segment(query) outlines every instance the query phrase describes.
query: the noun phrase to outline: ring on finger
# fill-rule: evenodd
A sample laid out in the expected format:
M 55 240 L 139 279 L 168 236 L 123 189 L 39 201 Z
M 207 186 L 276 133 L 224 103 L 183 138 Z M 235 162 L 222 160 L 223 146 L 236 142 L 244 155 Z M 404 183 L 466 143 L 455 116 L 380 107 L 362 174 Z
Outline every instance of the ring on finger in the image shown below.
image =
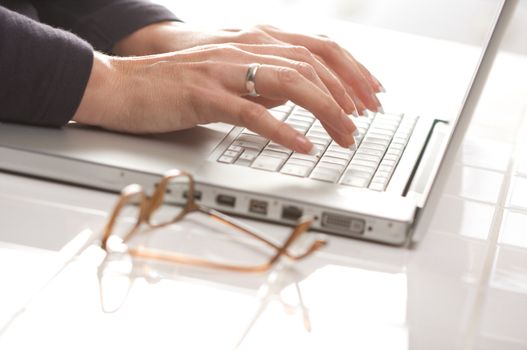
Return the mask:
M 261 96 L 256 92 L 255 84 L 256 74 L 260 65 L 261 64 L 255 63 L 251 63 L 248 68 L 245 80 L 245 85 L 248 95 L 249 96 L 253 97 L 257 97 Z

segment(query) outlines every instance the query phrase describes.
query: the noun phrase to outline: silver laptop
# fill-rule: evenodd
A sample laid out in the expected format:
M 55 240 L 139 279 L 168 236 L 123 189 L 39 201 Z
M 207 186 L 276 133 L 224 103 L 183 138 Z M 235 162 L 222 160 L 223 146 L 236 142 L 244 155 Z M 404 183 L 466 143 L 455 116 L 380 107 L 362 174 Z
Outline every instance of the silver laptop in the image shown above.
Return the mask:
M 206 206 L 236 215 L 290 225 L 303 215 L 315 216 L 314 229 L 329 233 L 398 245 L 405 243 L 415 227 L 417 220 L 427 208 L 427 201 L 445 154 L 453 155 L 457 151 L 451 141 L 462 138 L 482 90 L 515 1 L 505 1 L 497 4 L 490 30 L 471 72 L 476 72 L 466 87 L 461 109 L 453 116 L 433 118 L 428 114 L 374 113 L 354 120 L 360 131 L 357 150 L 353 151 L 338 146 L 309 111 L 289 103 L 271 110 L 273 115 L 306 135 L 317 146 L 318 154 L 313 156 L 293 152 L 246 129 L 222 124 L 214 124 L 174 133 L 148 136 L 134 136 L 110 132 L 73 123 L 60 130 L 7 124 L 0 125 L 0 168 L 8 171 L 106 190 L 118 191 L 128 184 L 136 182 L 152 190 L 165 170 L 177 168 L 191 172 L 196 178 L 196 199 Z M 170 199 L 175 203 L 183 201 L 184 192 L 173 192 Z

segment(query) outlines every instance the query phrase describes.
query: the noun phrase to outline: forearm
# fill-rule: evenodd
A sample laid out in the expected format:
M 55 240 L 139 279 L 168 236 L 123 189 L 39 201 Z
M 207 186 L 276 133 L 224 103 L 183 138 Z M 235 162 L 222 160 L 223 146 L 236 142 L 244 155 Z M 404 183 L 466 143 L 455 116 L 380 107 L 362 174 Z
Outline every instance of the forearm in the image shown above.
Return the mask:
M 2 110 L 0 121 L 5 121 L 37 125 L 60 126 L 68 122 L 77 108 L 89 76 L 92 62 L 92 48 L 86 43 L 70 33 L 49 27 L 31 20 L 24 16 L 0 7 L 0 103 Z
M 48 0 L 46 1 L 32 1 L 33 5 L 37 8 L 40 20 L 55 27 L 63 28 L 74 33 L 92 44 L 97 51 L 112 53 L 113 46 L 121 39 L 142 28 L 151 24 L 166 21 L 178 21 L 177 17 L 164 7 L 144 0 Z

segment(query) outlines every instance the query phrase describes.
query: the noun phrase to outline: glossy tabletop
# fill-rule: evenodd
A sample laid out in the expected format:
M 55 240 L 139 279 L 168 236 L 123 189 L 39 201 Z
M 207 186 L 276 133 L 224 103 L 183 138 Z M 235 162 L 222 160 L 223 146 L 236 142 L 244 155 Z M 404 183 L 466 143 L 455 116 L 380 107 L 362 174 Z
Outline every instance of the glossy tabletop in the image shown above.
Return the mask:
M 114 194 L 0 173 L 0 349 L 57 348 L 102 348 L 223 349 L 527 349 L 527 56 L 503 51 L 498 58 L 475 117 L 458 156 L 431 226 L 421 242 L 410 249 L 394 247 L 331 236 L 327 247 L 300 263 L 281 262 L 267 273 L 249 275 L 191 268 L 182 266 L 141 264 L 121 295 L 118 285 L 114 295 L 120 307 L 113 313 L 103 312 L 97 273 L 102 254 L 95 242 L 116 199 Z M 211 247 L 221 247 L 223 240 L 218 227 L 203 217 L 195 216 L 168 229 L 168 234 L 152 244 L 194 247 L 206 254 L 214 254 Z M 279 242 L 290 229 L 270 224 L 246 221 L 266 236 Z

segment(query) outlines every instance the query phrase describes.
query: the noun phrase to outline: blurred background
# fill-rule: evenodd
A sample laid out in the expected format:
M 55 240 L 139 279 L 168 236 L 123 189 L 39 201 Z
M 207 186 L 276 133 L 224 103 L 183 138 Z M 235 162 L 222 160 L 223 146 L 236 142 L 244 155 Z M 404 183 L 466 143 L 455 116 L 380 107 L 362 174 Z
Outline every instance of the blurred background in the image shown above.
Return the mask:
M 289 22 L 291 28 L 311 28 L 318 31 L 321 24 L 330 20 L 350 21 L 357 23 L 384 28 L 479 46 L 499 1 L 495 0 L 337 0 L 268 0 L 264 1 L 244 0 L 226 0 L 222 1 L 208 0 L 181 1 L 175 0 L 154 0 L 169 8 L 186 22 L 213 27 L 245 27 L 259 23 L 277 24 L 282 26 Z M 527 0 L 521 0 L 512 25 L 512 34 L 507 36 L 504 49 L 518 53 L 527 54 L 527 41 L 525 37 L 527 30 Z M 480 30 L 465 30 L 468 28 L 480 28 Z

